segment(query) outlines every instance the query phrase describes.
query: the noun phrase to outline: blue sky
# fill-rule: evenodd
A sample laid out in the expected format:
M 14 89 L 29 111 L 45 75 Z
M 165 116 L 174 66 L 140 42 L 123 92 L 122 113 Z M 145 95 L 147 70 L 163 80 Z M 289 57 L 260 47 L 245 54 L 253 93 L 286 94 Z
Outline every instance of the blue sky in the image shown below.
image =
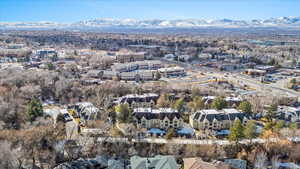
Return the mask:
M 289 16 L 300 16 L 300 0 L 0 0 L 0 22 L 33 21 L 49 21 L 64 22 L 68 23 L 82 20 L 100 18 L 111 18 L 122 19 L 126 18 L 141 19 L 184 19 L 188 18 L 199 19 L 221 19 L 225 18 L 234 19 L 264 19 L 272 17 Z

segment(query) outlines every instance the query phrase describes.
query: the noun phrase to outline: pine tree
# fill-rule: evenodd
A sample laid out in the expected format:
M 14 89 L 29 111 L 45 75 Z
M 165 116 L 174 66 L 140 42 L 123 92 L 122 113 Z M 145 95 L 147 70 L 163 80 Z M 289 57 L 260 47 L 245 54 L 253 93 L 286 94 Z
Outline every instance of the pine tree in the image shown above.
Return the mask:
M 31 100 L 27 106 L 27 111 L 28 119 L 31 123 L 32 122 L 38 117 L 43 115 L 43 109 L 42 104 L 39 99 L 35 98 L 31 99 Z
M 230 131 L 229 140 L 232 141 L 236 142 L 236 145 L 244 136 L 244 132 L 243 134 L 244 128 L 240 120 L 235 120 L 233 125 L 230 129 Z
M 177 111 L 182 112 L 184 108 L 184 105 L 185 103 L 183 98 L 177 100 L 176 101 L 173 105 L 172 107 L 177 110 Z
M 219 97 L 215 99 L 212 104 L 212 107 L 218 110 L 220 110 L 227 107 L 227 104 L 224 98 L 223 97 Z
M 115 110 L 117 113 L 117 118 L 120 122 L 125 123 L 126 123 L 130 122 L 132 117 L 131 110 L 129 109 L 129 105 L 127 104 L 120 104 L 116 106 L 115 105 Z
M 248 101 L 245 101 L 241 102 L 238 108 L 240 110 L 245 113 L 252 113 L 252 106 Z
M 252 139 L 256 137 L 256 126 L 255 121 L 251 120 L 252 121 L 249 121 L 245 127 L 244 132 L 244 134 L 245 138 L 250 139 L 250 142 L 252 142 Z

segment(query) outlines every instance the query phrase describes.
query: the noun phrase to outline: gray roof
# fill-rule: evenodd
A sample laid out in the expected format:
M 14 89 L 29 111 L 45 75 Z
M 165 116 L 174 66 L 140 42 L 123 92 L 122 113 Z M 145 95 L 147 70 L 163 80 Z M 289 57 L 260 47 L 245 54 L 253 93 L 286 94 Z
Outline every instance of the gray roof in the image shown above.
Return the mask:
M 228 120 L 232 121 L 236 119 L 237 118 L 242 121 L 246 116 L 247 119 L 251 118 L 249 117 L 251 116 L 246 113 L 241 112 L 235 109 L 228 109 L 218 110 L 210 109 L 208 110 L 202 110 L 195 113 L 192 116 L 193 119 L 199 121 L 199 122 L 203 122 L 205 119 L 211 122 L 215 119 L 219 121 Z
M 131 168 L 134 169 L 147 169 L 151 168 L 156 169 L 179 169 L 180 167 L 180 165 L 178 165 L 174 157 L 172 156 L 163 156 L 159 155 L 152 158 L 146 158 L 135 156 L 131 157 L 130 161 L 131 163 Z

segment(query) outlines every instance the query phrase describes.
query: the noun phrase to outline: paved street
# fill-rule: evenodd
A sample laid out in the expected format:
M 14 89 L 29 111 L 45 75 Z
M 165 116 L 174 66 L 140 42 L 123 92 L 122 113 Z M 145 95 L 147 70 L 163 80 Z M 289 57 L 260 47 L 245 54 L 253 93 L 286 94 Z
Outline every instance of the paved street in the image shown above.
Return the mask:
M 129 143 L 127 144 L 134 143 L 144 143 L 163 144 L 183 144 L 202 145 L 211 145 L 215 144 L 220 145 L 226 145 L 233 144 L 233 143 L 227 140 L 211 140 L 213 139 L 208 140 L 204 140 L 184 139 L 177 139 L 167 140 L 163 138 L 154 138 L 134 139 L 123 138 L 105 137 L 98 137 L 97 140 L 99 142 L 124 143 Z M 276 142 L 280 140 L 281 139 L 276 138 L 264 139 L 257 138 L 252 140 L 252 143 L 257 143 Z M 288 138 L 287 139 L 291 141 L 295 141 L 299 142 L 300 140 L 300 138 L 298 137 L 290 138 L 292 137 Z M 251 141 L 246 139 L 239 142 L 241 144 L 249 144 L 250 142 Z

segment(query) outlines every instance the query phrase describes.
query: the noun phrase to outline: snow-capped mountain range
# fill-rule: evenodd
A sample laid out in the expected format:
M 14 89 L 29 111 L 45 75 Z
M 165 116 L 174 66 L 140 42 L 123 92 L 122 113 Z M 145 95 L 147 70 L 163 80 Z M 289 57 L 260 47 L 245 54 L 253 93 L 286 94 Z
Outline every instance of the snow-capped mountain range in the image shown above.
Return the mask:
M 164 20 L 159 19 L 147 20 L 123 19 L 101 19 L 87 20 L 73 23 L 69 24 L 62 23 L 48 22 L 0 22 L 0 28 L 7 28 L 5 29 L 13 28 L 47 28 L 105 28 L 109 27 L 126 28 L 188 28 L 211 27 L 230 27 L 234 28 L 245 27 L 295 27 L 300 28 L 300 17 L 282 17 L 278 18 L 273 18 L 262 20 L 258 19 L 252 20 L 235 20 L 227 19 L 215 20 L 193 19 Z

